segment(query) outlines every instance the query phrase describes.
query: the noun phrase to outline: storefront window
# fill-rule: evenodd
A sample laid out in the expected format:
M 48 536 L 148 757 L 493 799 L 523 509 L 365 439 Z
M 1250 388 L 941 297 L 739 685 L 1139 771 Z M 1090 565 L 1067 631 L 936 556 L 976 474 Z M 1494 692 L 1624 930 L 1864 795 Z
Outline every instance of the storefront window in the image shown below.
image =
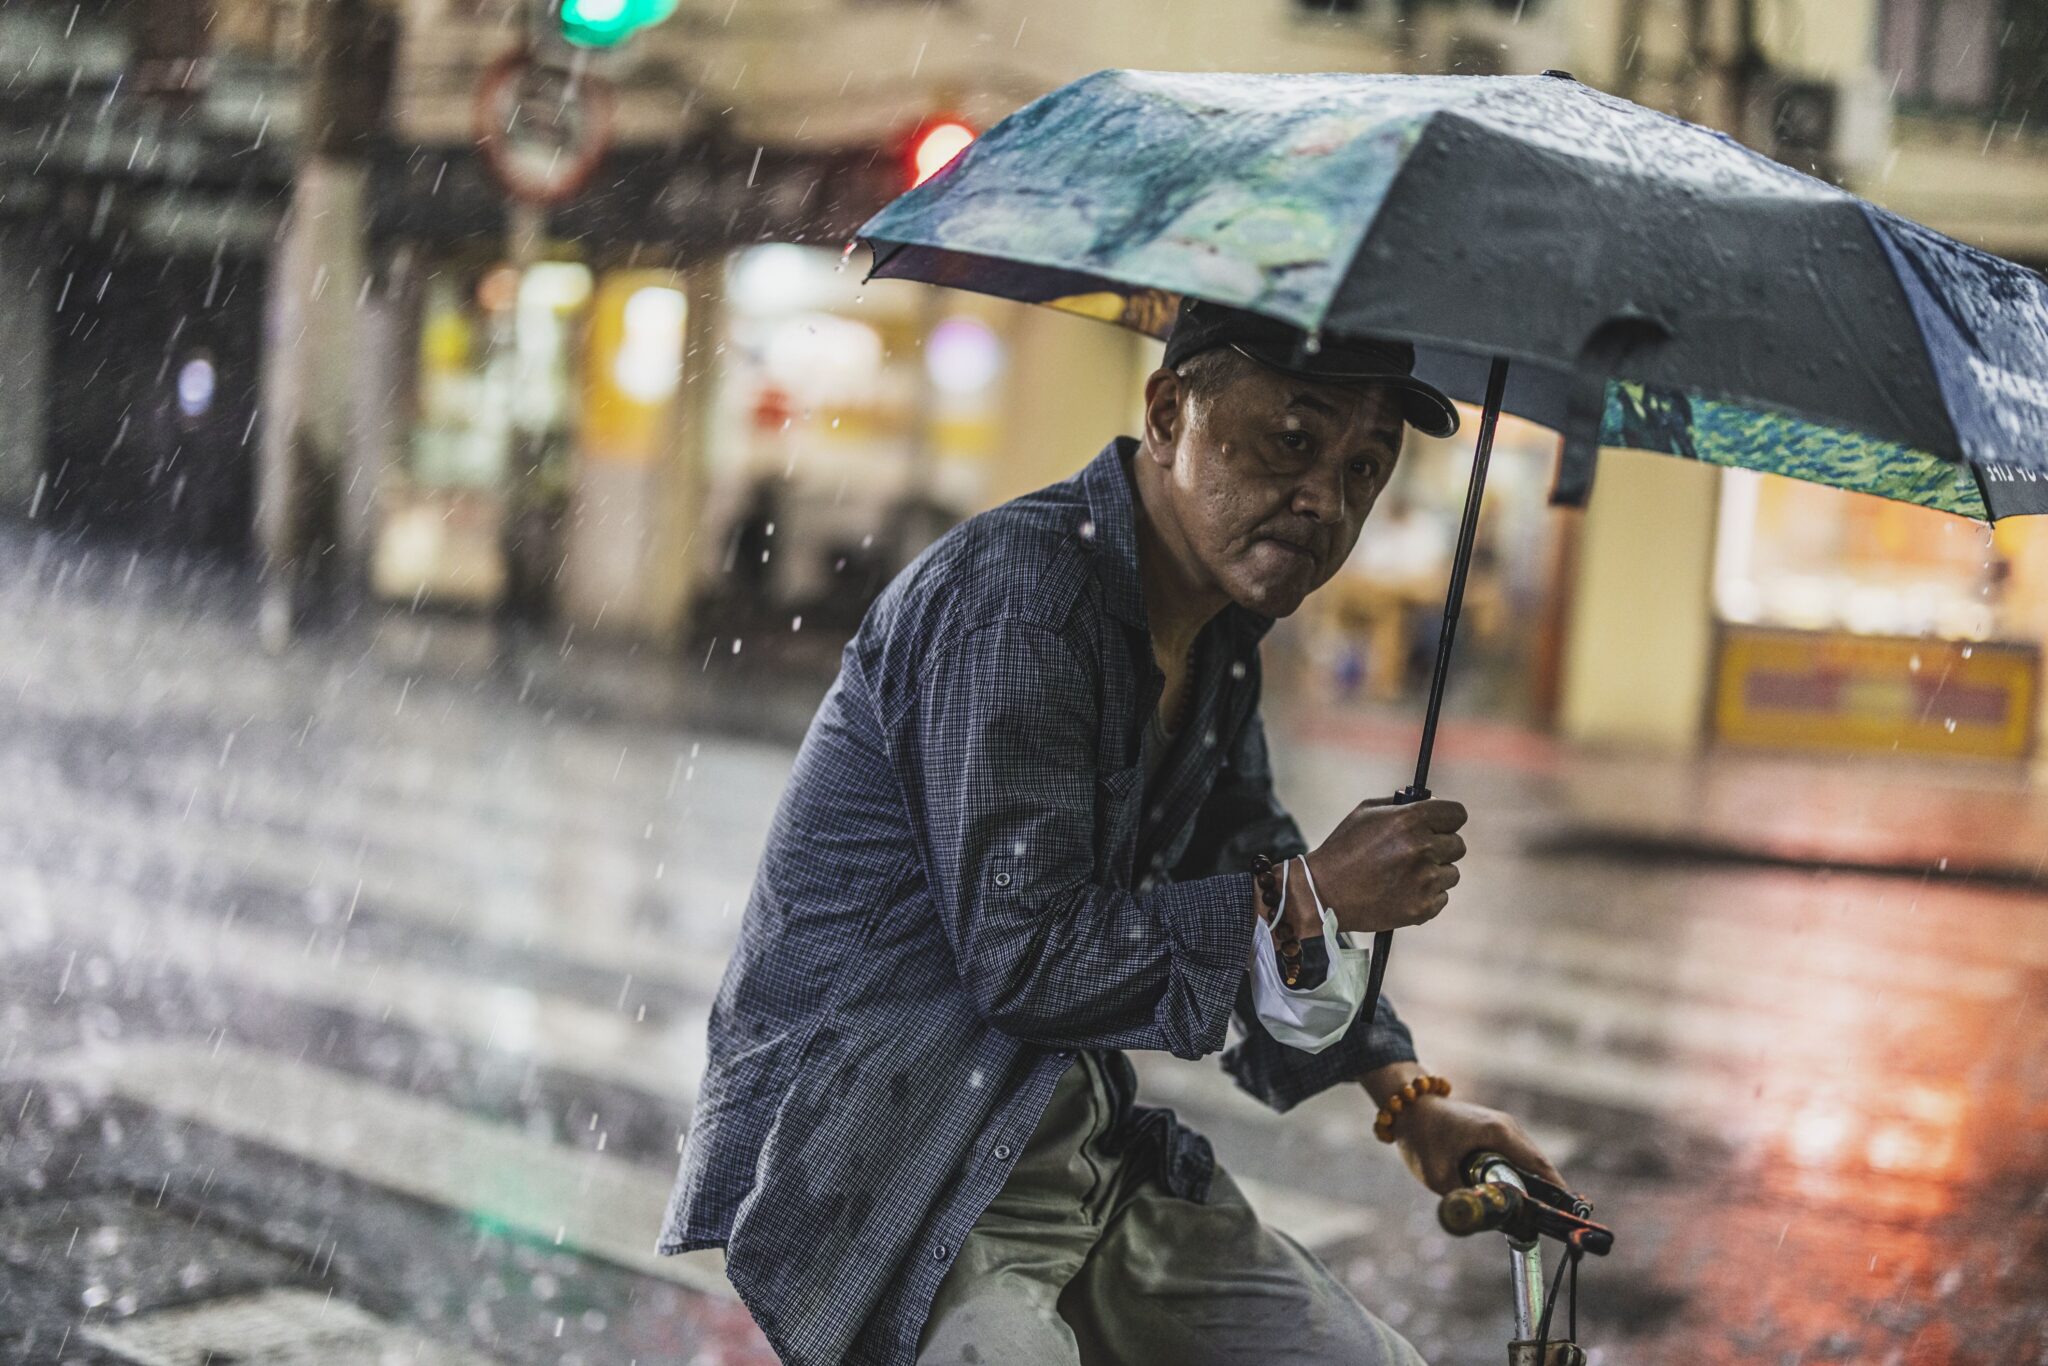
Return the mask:
M 551 523 L 563 497 L 577 413 L 576 361 L 593 282 L 588 267 L 549 260 L 520 269 L 500 262 L 446 263 L 420 279 L 416 407 L 405 462 L 382 493 L 381 523 L 371 572 L 375 591 L 388 598 L 480 606 L 510 601 L 524 611 L 542 612 L 541 589 L 553 545 L 539 530 Z
M 1711 704 L 1715 736 L 1728 743 L 1771 749 L 1819 749 L 2017 761 L 2031 752 L 2041 705 L 2041 646 L 2048 633 L 2048 535 L 2023 519 L 1992 528 L 1924 509 L 1742 470 L 1724 472 L 1713 592 L 1720 625 Z
M 1730 470 L 1723 476 L 1715 580 L 1716 607 L 1722 620 L 1738 624 L 1983 641 L 1998 635 L 2008 570 L 1989 530 L 1966 520 L 1884 499 L 1855 495 L 1753 471 Z
M 712 482 L 706 568 L 713 592 L 802 611 L 837 601 L 848 609 L 942 526 L 978 507 L 996 442 L 998 394 L 1007 359 L 992 303 L 900 281 L 863 282 L 836 251 L 773 243 L 736 253 L 729 264 L 720 381 L 707 460 Z
M 516 471 L 515 458 L 541 465 L 562 446 L 573 419 L 573 341 L 576 322 L 591 293 L 591 272 L 579 263 L 542 262 L 521 271 L 506 265 L 439 271 L 425 282 L 421 336 L 419 419 L 413 433 L 411 475 L 429 487 L 492 488 Z

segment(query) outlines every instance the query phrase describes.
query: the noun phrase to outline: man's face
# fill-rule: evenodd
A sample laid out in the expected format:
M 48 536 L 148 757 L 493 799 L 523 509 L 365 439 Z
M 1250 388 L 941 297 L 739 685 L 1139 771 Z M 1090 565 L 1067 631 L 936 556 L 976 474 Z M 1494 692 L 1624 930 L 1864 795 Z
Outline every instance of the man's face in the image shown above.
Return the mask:
M 1225 384 L 1198 398 L 1170 371 L 1156 371 L 1147 384 L 1148 445 L 1167 470 L 1167 486 L 1187 549 L 1231 601 L 1266 616 L 1288 616 L 1312 590 L 1331 579 L 1354 547 L 1365 519 L 1393 473 L 1404 429 L 1398 390 L 1390 384 L 1334 385 L 1302 379 L 1245 360 L 1229 368 Z

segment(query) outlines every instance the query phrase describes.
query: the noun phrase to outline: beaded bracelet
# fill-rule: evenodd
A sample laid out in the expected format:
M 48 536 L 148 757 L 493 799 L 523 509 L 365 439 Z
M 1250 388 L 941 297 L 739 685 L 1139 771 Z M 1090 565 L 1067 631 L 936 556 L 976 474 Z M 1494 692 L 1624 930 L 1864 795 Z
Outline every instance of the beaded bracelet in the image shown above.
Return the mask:
M 1431 1074 L 1423 1074 L 1413 1079 L 1388 1098 L 1385 1104 L 1380 1107 L 1373 1124 L 1374 1134 L 1381 1142 L 1391 1144 L 1396 1141 L 1393 1128 L 1396 1117 L 1419 1100 L 1424 1095 L 1450 1096 L 1452 1088 L 1450 1080 Z

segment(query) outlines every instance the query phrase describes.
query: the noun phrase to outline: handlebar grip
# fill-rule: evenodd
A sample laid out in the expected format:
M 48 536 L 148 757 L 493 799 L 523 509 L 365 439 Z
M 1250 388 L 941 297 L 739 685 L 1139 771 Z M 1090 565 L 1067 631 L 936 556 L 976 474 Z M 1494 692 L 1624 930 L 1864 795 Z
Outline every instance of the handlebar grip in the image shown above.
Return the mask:
M 1494 1230 L 1521 1230 L 1517 1227 L 1525 1223 L 1526 1205 L 1522 1192 L 1502 1183 L 1490 1182 L 1482 1185 L 1463 1187 L 1452 1191 L 1441 1198 L 1438 1209 L 1439 1225 L 1452 1236 L 1463 1237 Z

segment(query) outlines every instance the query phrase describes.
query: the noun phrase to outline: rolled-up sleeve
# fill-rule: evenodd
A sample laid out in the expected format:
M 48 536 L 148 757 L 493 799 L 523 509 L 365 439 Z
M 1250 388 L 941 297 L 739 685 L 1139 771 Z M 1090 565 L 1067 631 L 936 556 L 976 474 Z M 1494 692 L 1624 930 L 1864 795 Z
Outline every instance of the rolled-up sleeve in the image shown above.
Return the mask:
M 1176 883 L 1141 894 L 1100 881 L 1096 844 L 1104 833 L 1099 807 L 1119 794 L 1102 792 L 1098 755 L 1100 680 L 1068 641 L 1035 623 L 1005 620 L 970 631 L 936 651 L 923 672 L 911 705 L 893 731 L 894 756 L 922 830 L 930 892 L 965 986 L 983 1019 L 1013 1037 L 1051 1047 L 1155 1049 L 1194 1059 L 1222 1048 L 1251 947 L 1253 887 L 1245 871 Z
M 1337 1043 L 1313 1055 L 1273 1039 L 1257 1016 L 1249 972 L 1241 972 L 1234 1012 L 1242 1037 L 1222 1054 L 1221 1064 L 1243 1090 L 1277 1111 L 1285 1111 L 1329 1087 L 1358 1080 L 1377 1067 L 1416 1058 L 1410 1031 L 1383 994 L 1370 1021 L 1361 1014 Z M 1196 830 L 1175 876 L 1209 877 L 1249 867 L 1260 851 L 1278 860 L 1309 851 L 1297 824 L 1275 797 L 1263 724 L 1255 708 L 1235 739 L 1216 784 L 1197 818 Z

